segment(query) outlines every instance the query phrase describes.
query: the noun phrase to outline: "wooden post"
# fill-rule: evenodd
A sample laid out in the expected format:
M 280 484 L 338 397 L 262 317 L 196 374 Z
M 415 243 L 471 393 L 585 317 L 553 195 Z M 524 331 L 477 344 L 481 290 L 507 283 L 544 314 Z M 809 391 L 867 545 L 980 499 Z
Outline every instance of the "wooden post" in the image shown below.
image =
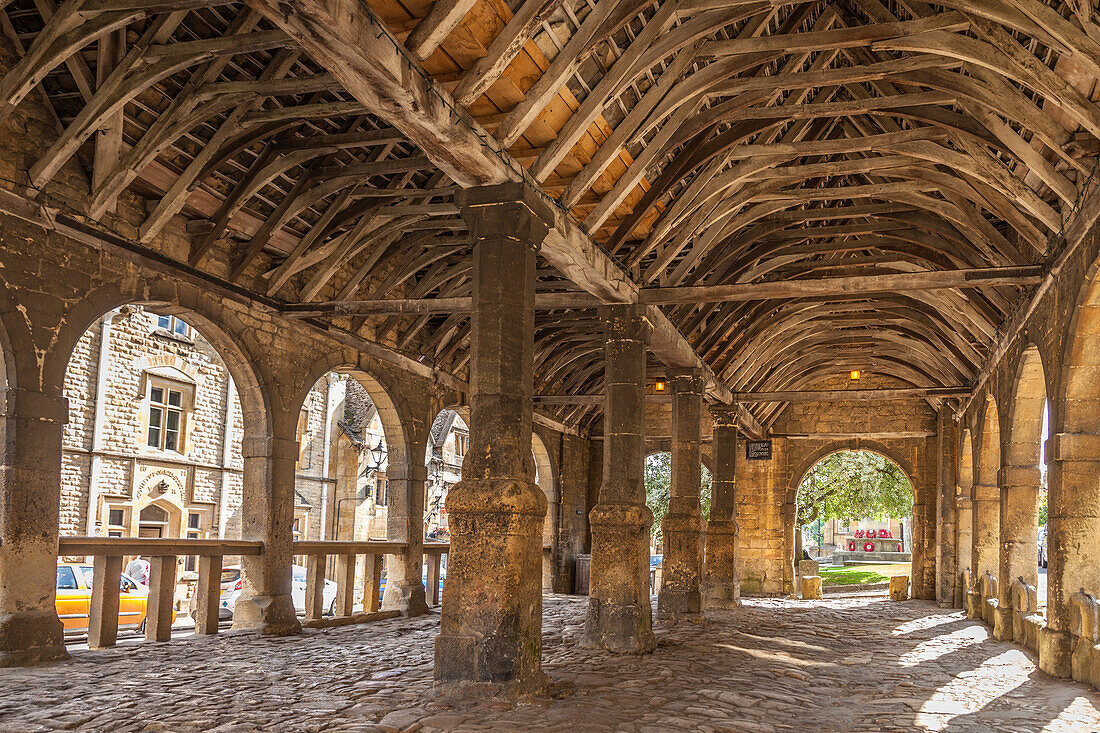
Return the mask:
M 198 561 L 198 581 L 195 593 L 195 635 L 213 635 L 218 633 L 219 627 L 219 609 L 221 590 L 222 557 L 217 555 L 211 556 L 199 556 Z
M 430 555 L 427 562 L 427 596 L 429 605 L 433 607 L 438 606 L 440 602 L 439 593 L 439 584 L 441 560 L 442 553 L 437 552 Z
M 93 561 L 93 570 L 92 591 L 89 614 L 88 644 L 91 649 L 111 647 L 115 645 L 117 638 L 119 614 L 122 556 L 94 556 Z
M 306 621 L 313 621 L 321 618 L 325 610 L 323 606 L 325 577 L 327 555 L 307 555 L 306 560 L 305 614 Z
M 353 606 L 356 560 L 356 556 L 352 554 L 344 554 L 337 557 L 337 570 L 336 574 L 337 590 L 335 609 L 335 616 L 346 617 L 352 614 Z
M 150 558 L 150 591 L 148 599 L 145 627 L 145 638 L 149 641 L 168 641 L 171 637 L 174 595 L 176 580 L 176 556 L 158 556 Z
M 379 611 L 381 586 L 381 578 L 384 556 L 380 554 L 367 554 L 365 558 L 364 601 L 364 612 L 374 612 Z

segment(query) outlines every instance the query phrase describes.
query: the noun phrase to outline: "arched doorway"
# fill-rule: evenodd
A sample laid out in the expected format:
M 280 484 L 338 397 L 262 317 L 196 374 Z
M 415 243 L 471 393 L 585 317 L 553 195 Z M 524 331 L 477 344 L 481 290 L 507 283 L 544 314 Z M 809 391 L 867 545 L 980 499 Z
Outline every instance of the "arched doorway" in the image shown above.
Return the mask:
M 916 571 L 912 547 L 915 488 L 909 475 L 894 458 L 879 450 L 858 447 L 827 450 L 817 456 L 799 478 L 794 500 L 796 562 L 815 548 L 817 556 L 827 558 L 830 564 L 819 569 L 826 585 L 867 584 L 879 583 L 894 575 L 914 576 Z M 806 549 L 807 541 L 814 543 Z

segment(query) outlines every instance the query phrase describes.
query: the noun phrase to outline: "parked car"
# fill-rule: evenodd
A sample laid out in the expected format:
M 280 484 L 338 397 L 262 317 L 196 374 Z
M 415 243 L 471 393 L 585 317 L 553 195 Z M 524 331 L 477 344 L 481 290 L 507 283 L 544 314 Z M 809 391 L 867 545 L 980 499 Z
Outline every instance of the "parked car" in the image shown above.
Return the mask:
M 219 620 L 232 620 L 236 601 L 243 591 L 243 582 L 240 566 L 231 566 L 222 569 L 220 584 L 221 588 L 219 604 Z M 292 565 L 292 598 L 296 613 L 305 614 L 305 600 L 306 570 L 303 566 Z M 334 614 L 337 586 L 335 582 L 326 580 L 324 585 L 322 607 L 326 615 Z M 196 607 L 196 599 L 193 595 L 189 603 L 189 613 L 194 618 Z
M 1048 566 L 1048 543 L 1046 527 L 1040 527 L 1038 531 L 1038 566 L 1045 568 Z
M 73 563 L 57 563 L 57 570 L 55 606 L 66 634 L 82 634 L 88 631 L 93 578 L 93 568 L 91 564 Z M 118 626 L 120 630 L 140 630 L 144 628 L 148 601 L 149 589 L 126 574 L 122 574 L 120 580 L 119 615 Z
M 442 597 L 442 591 L 447 575 L 447 568 L 445 562 L 441 564 L 439 582 L 439 587 L 440 597 Z M 381 603 L 385 592 L 387 577 L 385 571 L 383 571 L 380 583 L 379 598 L 379 603 Z M 428 585 L 427 574 L 427 567 L 425 564 L 422 571 L 422 582 L 426 590 Z

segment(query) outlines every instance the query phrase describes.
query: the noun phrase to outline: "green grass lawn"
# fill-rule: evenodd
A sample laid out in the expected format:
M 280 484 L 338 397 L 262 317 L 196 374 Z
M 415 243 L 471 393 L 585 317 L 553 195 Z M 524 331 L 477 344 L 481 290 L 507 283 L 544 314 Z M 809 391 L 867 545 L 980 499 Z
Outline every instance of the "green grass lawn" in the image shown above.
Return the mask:
M 841 568 L 821 568 L 819 573 L 823 580 L 823 585 L 845 585 L 886 582 L 890 577 L 900 575 L 909 575 L 912 566 L 908 563 L 897 564 L 864 565 Z

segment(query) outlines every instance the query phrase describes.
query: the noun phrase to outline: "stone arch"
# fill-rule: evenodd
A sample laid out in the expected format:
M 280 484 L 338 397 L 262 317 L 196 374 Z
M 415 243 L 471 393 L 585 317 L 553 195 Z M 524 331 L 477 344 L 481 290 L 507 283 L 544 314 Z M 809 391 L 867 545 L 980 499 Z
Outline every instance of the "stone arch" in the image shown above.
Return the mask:
M 959 572 L 959 581 L 956 585 L 955 606 L 965 608 L 967 595 L 971 589 L 971 581 L 973 546 L 973 515 L 971 499 L 974 482 L 973 439 L 970 428 L 964 428 L 960 437 L 958 483 L 956 490 L 956 565 Z
M 981 436 L 978 446 L 978 463 L 976 469 L 976 479 L 971 492 L 972 519 L 971 600 L 970 612 L 972 617 L 979 618 L 984 617 L 984 599 L 990 597 L 992 589 L 987 578 L 995 578 L 998 571 L 999 558 L 1000 495 L 999 482 L 1001 463 L 1001 445 L 1000 414 L 996 401 L 992 395 L 986 395 L 986 406 L 981 424 Z
M 543 546 L 553 546 L 554 534 L 557 525 L 558 493 L 557 473 L 551 455 L 543 438 L 536 429 L 532 434 L 532 449 L 535 471 L 535 481 L 546 496 L 548 504 L 548 509 L 543 523 L 542 542 Z
M 400 610 L 413 616 L 427 612 L 422 576 L 423 522 L 425 485 L 428 473 L 422 457 L 426 448 L 427 430 L 417 429 L 417 418 L 402 387 L 389 372 L 355 351 L 341 350 L 316 360 L 304 383 L 304 387 L 295 395 L 294 404 L 299 412 L 312 386 L 329 371 L 350 375 L 364 388 L 374 405 L 381 423 L 386 451 L 386 503 L 387 541 L 406 544 L 403 554 L 386 556 L 387 581 L 382 604 L 384 610 Z
M 995 632 L 999 638 L 1012 638 L 1012 584 L 1020 580 L 1034 587 L 1038 582 L 1037 545 L 1039 492 L 1041 476 L 1039 465 L 1041 450 L 1043 414 L 1047 399 L 1045 373 L 1039 350 L 1035 345 L 1029 345 L 1023 352 L 1019 361 L 1011 401 L 1007 406 L 1008 422 L 1000 484 L 998 591 L 998 609 Z
M 1100 465 L 1100 344 L 1100 261 L 1099 257 L 1089 268 L 1068 325 L 1057 400 L 1051 405 L 1050 416 L 1053 449 L 1049 455 L 1047 536 L 1048 540 L 1047 601 L 1048 628 L 1064 639 L 1070 628 L 1070 596 L 1079 591 L 1100 596 L 1100 564 L 1097 560 L 1096 542 L 1100 532 L 1100 485 L 1096 478 Z M 1049 663 L 1040 656 L 1043 670 L 1063 675 L 1068 674 L 1068 648 L 1058 648 Z
M 813 467 L 830 456 L 849 451 L 865 451 L 875 453 L 889 460 L 899 468 L 907 480 L 914 497 L 914 508 L 911 527 L 911 545 L 913 550 L 911 560 L 911 579 L 919 577 L 923 560 L 919 555 L 917 539 L 923 530 L 924 516 L 916 510 L 918 494 L 915 478 L 916 474 L 914 465 L 901 454 L 890 446 L 879 441 L 865 439 L 853 438 L 832 442 L 816 450 L 803 459 L 790 474 L 784 503 L 786 518 L 788 548 L 797 548 L 797 500 L 798 492 L 806 476 Z M 793 553 L 790 560 L 795 561 Z

